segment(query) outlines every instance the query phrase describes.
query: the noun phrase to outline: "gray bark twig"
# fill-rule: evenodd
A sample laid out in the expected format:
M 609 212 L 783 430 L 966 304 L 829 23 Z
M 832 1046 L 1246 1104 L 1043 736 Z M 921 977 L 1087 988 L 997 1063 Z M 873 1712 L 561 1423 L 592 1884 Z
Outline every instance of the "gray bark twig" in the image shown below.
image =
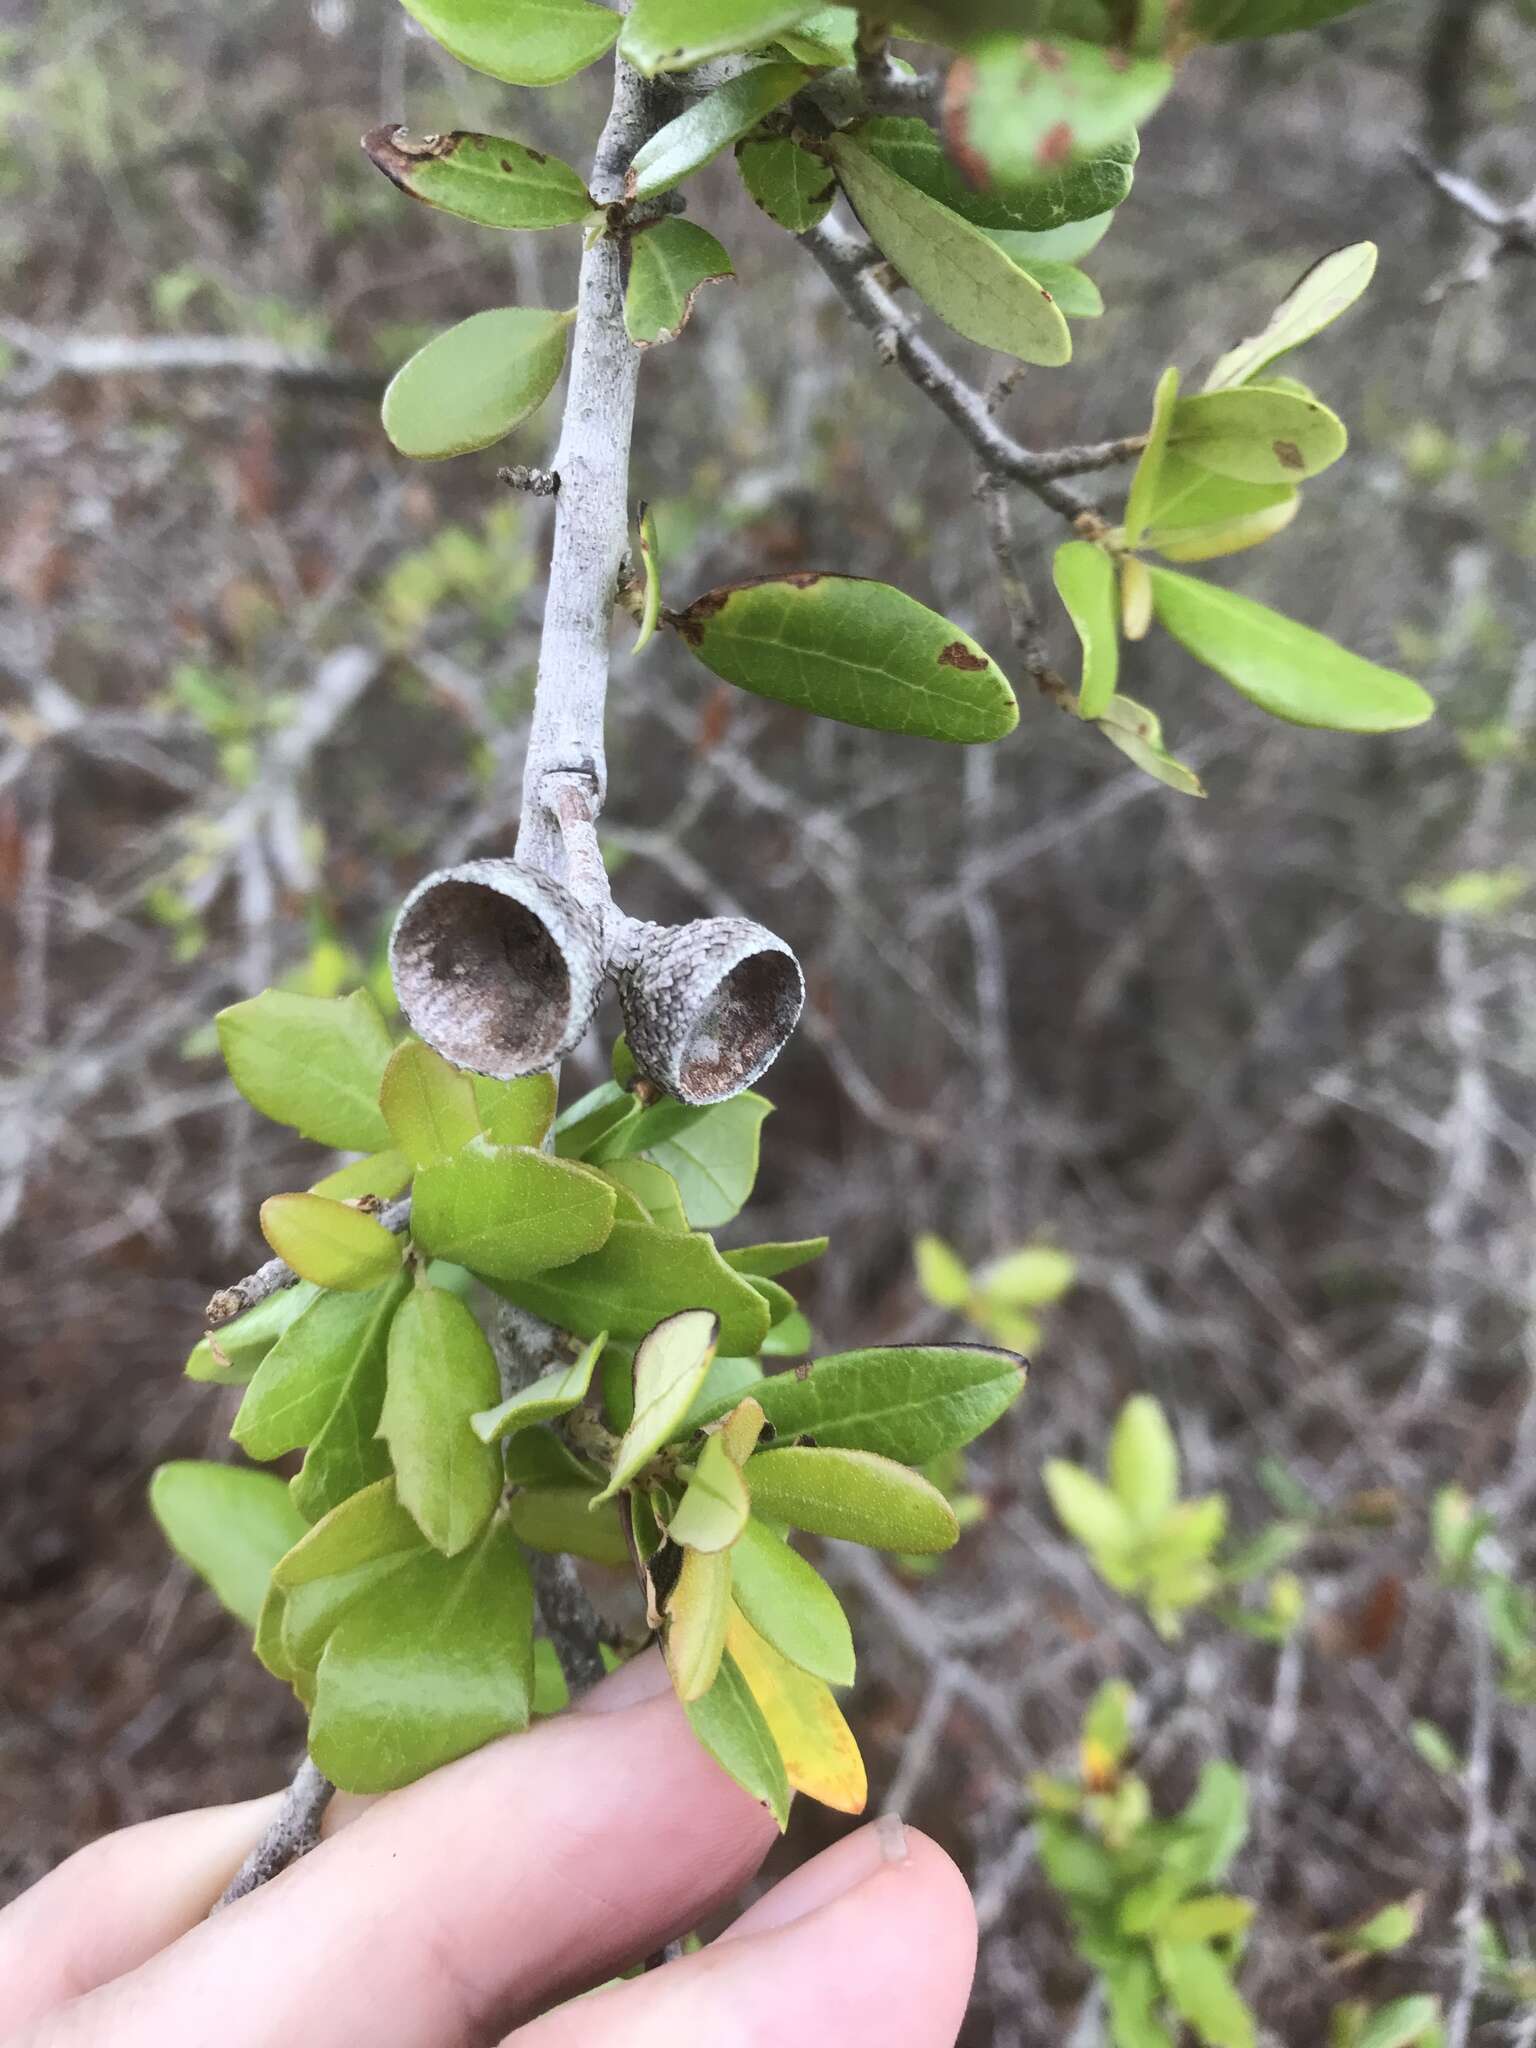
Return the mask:
M 1088 500 L 1058 482 L 1057 456 L 1035 454 L 1006 433 L 992 418 L 984 394 L 965 382 L 917 331 L 916 325 L 876 276 L 879 259 L 871 244 L 829 219 L 799 237 L 856 318 L 875 338 L 882 357 L 893 362 L 952 421 L 979 457 L 986 472 L 1020 484 L 1070 523 L 1098 511 Z
M 306 1754 L 286 1792 L 279 1813 L 226 1888 L 214 1910 L 220 1910 L 262 1886 L 318 1845 L 322 1822 L 335 1788 Z
M 1433 302 L 1455 289 L 1483 284 L 1497 264 L 1512 256 L 1536 257 L 1536 190 L 1516 205 L 1503 205 L 1472 179 L 1443 167 L 1412 143 L 1403 145 L 1405 157 L 1422 178 L 1450 201 L 1478 230 L 1475 244 L 1461 268 L 1432 286 L 1425 296 Z
M 0 320 L 0 338 L 35 366 L 25 381 L 33 393 L 58 375 L 101 377 L 143 375 L 247 375 L 354 398 L 374 398 L 382 391 L 385 379 L 360 367 L 342 361 L 290 349 L 260 337 L 209 335 L 160 336 L 52 334 L 11 319 Z

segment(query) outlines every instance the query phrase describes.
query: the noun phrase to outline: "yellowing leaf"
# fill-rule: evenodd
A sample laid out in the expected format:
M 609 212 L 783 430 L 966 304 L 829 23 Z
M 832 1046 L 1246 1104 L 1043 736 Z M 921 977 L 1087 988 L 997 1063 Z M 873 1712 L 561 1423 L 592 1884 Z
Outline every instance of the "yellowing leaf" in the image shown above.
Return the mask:
M 707 1376 L 719 1336 L 719 1319 L 707 1310 L 687 1310 L 659 1322 L 640 1342 L 634 1358 L 634 1413 L 616 1453 L 608 1484 L 598 1499 L 607 1500 L 634 1477 L 668 1440 L 693 1404 Z
M 667 1603 L 663 1650 L 677 1696 L 685 1704 L 701 1698 L 715 1682 L 725 1645 L 730 1608 L 731 1565 L 728 1551 L 703 1552 L 691 1549 L 685 1551 L 681 1571 Z
M 1078 716 L 1091 720 L 1103 715 L 1113 698 L 1118 678 L 1119 654 L 1115 568 L 1107 552 L 1090 542 L 1075 540 L 1059 546 L 1053 560 L 1053 579 L 1082 645 L 1082 670 L 1078 703 Z
M 261 1205 L 261 1229 L 273 1251 L 305 1279 L 327 1289 L 359 1292 L 380 1285 L 402 1262 L 403 1239 L 386 1229 L 372 1216 L 329 1198 L 305 1192 L 272 1196 Z
M 731 1605 L 725 1643 L 770 1729 L 791 1787 L 838 1811 L 859 1815 L 867 1803 L 867 1776 L 857 1744 L 827 1683 L 789 1662 L 753 1629 L 738 1607 Z

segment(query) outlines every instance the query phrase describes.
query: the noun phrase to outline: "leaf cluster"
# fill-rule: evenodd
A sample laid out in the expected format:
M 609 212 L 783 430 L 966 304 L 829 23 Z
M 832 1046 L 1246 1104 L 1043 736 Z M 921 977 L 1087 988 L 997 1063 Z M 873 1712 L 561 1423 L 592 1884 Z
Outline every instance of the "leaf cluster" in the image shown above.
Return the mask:
M 1304 1607 L 1303 1589 L 1291 1573 L 1277 1570 L 1305 1540 L 1304 1524 L 1279 1521 L 1223 1559 L 1217 1557 L 1227 1530 L 1228 1508 L 1222 1494 L 1180 1499 L 1180 1456 L 1166 1413 L 1152 1396 L 1136 1395 L 1124 1405 L 1111 1433 L 1105 1480 L 1069 1460 L 1051 1459 L 1042 1470 L 1051 1505 L 1064 1528 L 1084 1547 L 1104 1583 L 1139 1602 L 1162 1636 L 1177 1637 L 1188 1611 L 1209 1607 L 1229 1625 L 1267 1640 L 1282 1640 L 1300 1621 Z M 1219 1598 L 1255 1580 L 1269 1579 L 1264 1605 L 1256 1610 Z
M 1129 1687 L 1115 1680 L 1102 1687 L 1084 1719 L 1078 1781 L 1038 1776 L 1031 1783 L 1041 1867 L 1067 1906 L 1079 1952 L 1102 1978 L 1115 2048 L 1176 2048 L 1185 2025 L 1208 2048 L 1254 2048 L 1254 2019 L 1234 1980 L 1253 1906 L 1244 1898 L 1218 1889 L 1247 1834 L 1247 1800 L 1244 1776 L 1229 1763 L 1207 1762 L 1189 1804 L 1169 1820 L 1156 1817 L 1146 1783 L 1125 1767 L 1134 1703 Z
M 854 1679 L 852 1636 L 835 1594 L 789 1539 L 794 1531 L 928 1556 L 957 1540 L 957 1516 L 921 1468 L 952 1455 L 994 1421 L 1022 1390 L 1022 1362 L 1008 1351 L 972 1346 L 871 1348 L 770 1375 L 763 1360 L 807 1351 L 812 1335 L 783 1278 L 823 1253 L 825 1238 L 718 1248 L 710 1231 L 734 1221 L 752 1192 L 767 1101 L 751 1092 L 702 1110 L 639 1090 L 621 1041 L 615 1076 L 558 1114 L 550 1077 L 505 1083 L 458 1071 L 415 1039 L 397 1045 L 366 993 L 328 1000 L 272 991 L 220 1014 L 219 1039 L 236 1086 L 264 1113 L 329 1146 L 362 1151 L 371 1188 L 411 1189 L 408 1228 L 386 1227 L 376 1193 L 338 1195 L 335 1176 L 263 1204 L 263 1229 L 299 1279 L 203 1339 L 187 1364 L 192 1376 L 245 1387 L 231 1435 L 257 1461 L 304 1452 L 293 1481 L 221 1464 L 177 1463 L 156 1475 L 152 1502 L 173 1544 L 255 1630 L 256 1654 L 310 1709 L 312 1754 L 335 1783 L 364 1792 L 395 1786 L 528 1720 L 538 1704 L 529 1549 L 632 1570 L 699 1739 L 784 1821 L 794 1789 L 854 1812 L 864 1804 L 864 1769 L 832 1690 Z M 567 1351 L 533 1384 L 505 1390 L 485 1320 L 499 1297 L 550 1322 Z

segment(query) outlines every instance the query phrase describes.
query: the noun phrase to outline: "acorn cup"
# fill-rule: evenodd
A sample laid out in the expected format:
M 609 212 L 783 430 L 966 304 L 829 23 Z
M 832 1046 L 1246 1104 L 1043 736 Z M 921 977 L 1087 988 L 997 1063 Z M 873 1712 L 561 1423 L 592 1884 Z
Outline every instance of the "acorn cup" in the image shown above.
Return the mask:
M 713 918 L 675 927 L 629 925 L 621 957 L 613 962 L 630 1050 L 639 1070 L 668 1093 L 695 1107 L 720 1102 L 751 1086 L 775 1060 L 798 1021 L 805 995 L 803 976 L 791 948 L 764 927 L 742 918 Z
M 601 924 L 562 883 L 507 858 L 473 861 L 429 875 L 405 898 L 389 942 L 392 977 L 405 1017 L 420 1038 L 454 1065 L 508 1081 L 546 1070 L 576 1049 L 592 1020 L 605 971 Z

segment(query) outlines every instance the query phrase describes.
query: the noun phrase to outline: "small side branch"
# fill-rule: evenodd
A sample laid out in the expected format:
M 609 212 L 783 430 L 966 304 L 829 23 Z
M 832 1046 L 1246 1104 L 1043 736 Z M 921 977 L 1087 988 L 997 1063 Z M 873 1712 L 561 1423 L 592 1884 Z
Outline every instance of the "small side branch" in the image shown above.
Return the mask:
M 546 1632 L 555 1649 L 573 1701 L 591 1689 L 606 1673 L 601 1651 L 601 1629 L 595 1611 L 581 1583 L 575 1561 L 567 1554 L 531 1552 L 529 1556 L 538 1610 Z
M 1439 299 L 1452 289 L 1484 283 L 1496 265 L 1511 256 L 1536 257 L 1536 190 L 1518 205 L 1504 206 L 1472 179 L 1440 166 L 1415 144 L 1404 144 L 1404 155 L 1419 175 L 1457 208 L 1478 229 L 1476 243 L 1461 269 L 1431 288 L 1428 298 Z
M 1487 1622 L 1475 1591 L 1465 1595 L 1467 1620 L 1472 1635 L 1473 1685 L 1470 1738 L 1464 1782 L 1467 1815 L 1464 1858 L 1464 1895 L 1456 1916 L 1461 1951 L 1457 1993 L 1446 2018 L 1445 2048 L 1466 2048 L 1484 1972 L 1483 1920 L 1494 1836 L 1494 1822 L 1491 1801 L 1491 1772 L 1497 1680 Z
M 1039 690 L 1061 709 L 1072 710 L 1072 694 L 1066 683 L 1051 667 L 1037 609 L 1018 562 L 1011 507 L 1005 482 L 992 474 L 984 473 L 976 489 L 986 516 L 989 540 L 999 573 L 1001 592 L 1012 635 L 1026 668 Z
M 897 364 L 911 382 L 950 419 L 975 451 L 986 473 L 1020 484 L 1070 523 L 1098 512 L 1088 500 L 1057 482 L 1059 455 L 1039 455 L 1014 440 L 992 418 L 984 395 L 970 385 L 929 345 L 877 275 L 881 262 L 870 243 L 828 219 L 798 238 L 825 272 L 854 317 L 871 333 L 883 358 Z M 1089 451 L 1063 451 L 1074 457 Z
M 265 1884 L 318 1845 L 323 1818 L 336 1788 L 306 1755 L 286 1792 L 278 1815 L 237 1872 L 214 1908 L 215 1913 Z
M 296 1283 L 300 1277 L 287 1262 L 275 1257 L 249 1275 L 216 1293 L 209 1302 L 205 1311 L 205 1325 L 210 1331 L 219 1328 L 276 1293 Z M 397 1234 L 408 1228 L 412 1202 L 407 1194 L 387 1206 L 378 1214 L 378 1221 L 387 1229 Z
M 126 336 L 54 335 L 15 320 L 0 320 L 0 338 L 35 366 L 26 381 L 33 391 L 60 375 L 99 377 L 143 375 L 249 375 L 353 398 L 377 398 L 385 380 L 362 368 L 333 359 L 304 354 L 254 336 Z

